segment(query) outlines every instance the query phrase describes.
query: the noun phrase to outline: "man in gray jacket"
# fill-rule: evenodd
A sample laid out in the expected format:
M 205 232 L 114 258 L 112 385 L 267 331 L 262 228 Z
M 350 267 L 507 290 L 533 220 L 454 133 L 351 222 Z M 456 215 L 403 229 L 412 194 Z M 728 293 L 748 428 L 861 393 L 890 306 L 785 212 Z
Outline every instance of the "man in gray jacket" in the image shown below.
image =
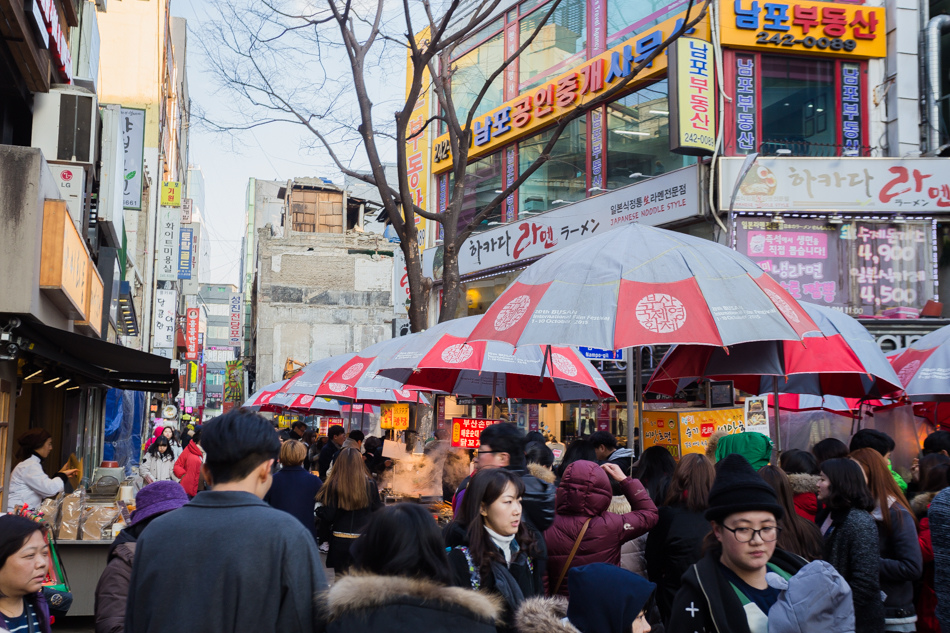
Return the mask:
M 255 413 L 240 409 L 215 418 L 202 428 L 202 447 L 208 456 L 201 471 L 213 489 L 201 492 L 180 510 L 155 519 L 138 539 L 126 614 L 126 633 L 178 633 L 185 630 L 206 633 L 231 633 L 237 631 L 279 631 L 283 633 L 310 633 L 319 629 L 319 594 L 328 588 L 324 571 L 313 536 L 291 515 L 272 508 L 262 500 L 272 483 L 272 469 L 281 444 L 269 423 Z

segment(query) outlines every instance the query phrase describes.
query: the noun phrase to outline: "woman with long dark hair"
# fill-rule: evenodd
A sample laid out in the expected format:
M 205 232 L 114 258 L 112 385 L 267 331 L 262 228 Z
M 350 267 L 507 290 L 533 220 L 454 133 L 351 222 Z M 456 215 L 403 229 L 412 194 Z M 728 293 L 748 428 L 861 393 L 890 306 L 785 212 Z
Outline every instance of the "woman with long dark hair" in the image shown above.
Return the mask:
M 813 523 L 818 509 L 817 496 L 817 488 L 819 477 L 819 470 L 818 461 L 812 453 L 798 449 L 792 449 L 782 453 L 780 460 L 780 467 L 787 476 L 793 495 L 795 510 L 798 515 Z
M 597 463 L 597 458 L 596 451 L 592 443 L 586 439 L 576 439 L 567 447 L 561 461 L 556 470 L 557 480 L 561 479 L 568 466 L 577 461 L 589 461 Z
M 505 627 L 512 628 L 514 614 L 525 599 L 544 593 L 541 568 L 536 562 L 539 551 L 536 540 L 541 536 L 522 519 L 522 497 L 525 486 L 518 476 L 503 468 L 481 469 L 473 476 L 465 494 L 457 522 L 465 528 L 465 543 L 452 548 L 448 553 L 449 566 L 454 585 L 478 590 L 497 595 L 505 602 Z
M 851 452 L 851 458 L 861 465 L 868 482 L 868 486 L 876 506 L 872 513 L 878 528 L 880 555 L 880 574 L 881 590 L 887 596 L 884 602 L 885 616 L 885 631 L 906 631 L 912 629 L 917 620 L 914 602 L 914 583 L 921 578 L 923 571 L 923 561 L 917 533 L 917 523 L 912 511 L 901 490 L 891 474 L 886 459 L 874 448 L 862 448 Z
M 53 444 L 51 435 L 44 428 L 35 428 L 27 431 L 18 438 L 17 442 L 19 446 L 16 456 L 19 462 L 11 473 L 7 509 L 11 510 L 19 505 L 25 505 L 37 510 L 44 499 L 53 496 L 65 490 L 69 477 L 78 473 L 78 469 L 61 469 L 52 479 L 46 475 L 42 463 L 52 453 Z
M 823 554 L 823 542 L 821 533 L 815 524 L 799 515 L 796 510 L 792 488 L 788 477 L 778 466 L 768 465 L 758 471 L 760 476 L 774 489 L 779 502 L 785 508 L 785 516 L 778 521 L 781 529 L 777 543 L 779 548 L 797 555 L 810 562 L 821 559 Z
M 636 465 L 635 478 L 639 480 L 647 490 L 656 505 L 661 505 L 666 498 L 673 473 L 676 467 L 676 461 L 668 450 L 662 446 L 653 446 L 645 449 Z
M 815 518 L 824 536 L 824 560 L 831 564 L 851 586 L 855 615 L 856 633 L 880 633 L 884 630 L 884 605 L 881 595 L 880 574 L 881 558 L 878 545 L 878 532 L 876 524 L 870 513 L 876 507 L 861 468 L 853 459 L 833 458 L 823 462 L 820 467 L 819 500 L 825 505 Z
M 0 519 L 0 616 L 4 630 L 21 633 L 26 631 L 50 633 L 50 616 L 47 602 L 42 592 L 42 587 L 48 573 L 50 556 L 45 536 L 47 525 L 14 515 L 2 515 Z
M 659 508 L 659 521 L 649 533 L 646 543 L 646 567 L 649 579 L 657 585 L 656 602 L 664 623 L 669 621 L 674 598 L 681 585 L 681 578 L 688 568 L 703 557 L 703 540 L 710 531 L 710 523 L 704 516 L 708 503 L 709 493 L 715 479 L 715 470 L 708 458 L 700 454 L 687 454 L 682 457 L 674 470 L 664 505 Z
M 498 604 L 488 596 L 465 588 L 453 587 L 445 549 L 437 525 L 424 507 L 409 503 L 402 503 L 382 509 L 372 515 L 363 535 L 353 543 L 353 573 L 337 579 L 327 595 L 328 633 L 401 633 L 407 631 L 434 633 L 495 633 L 495 621 L 500 615 Z
M 330 542 L 326 565 L 333 568 L 336 573 L 343 573 L 352 562 L 350 550 L 353 541 L 360 536 L 372 513 L 382 507 L 377 487 L 366 468 L 359 450 L 350 448 L 339 451 L 327 480 L 316 495 L 318 506 L 316 513 L 320 521 L 318 533 L 321 542 Z
M 845 443 L 836 438 L 825 438 L 812 446 L 811 451 L 818 463 L 819 467 L 826 461 L 830 459 L 846 458 L 849 453 L 849 448 Z
M 176 459 L 169 440 L 163 435 L 159 435 L 143 456 L 139 471 L 140 476 L 145 480 L 147 484 L 157 481 L 170 480 L 178 482 L 179 478 L 174 473 L 174 466 Z

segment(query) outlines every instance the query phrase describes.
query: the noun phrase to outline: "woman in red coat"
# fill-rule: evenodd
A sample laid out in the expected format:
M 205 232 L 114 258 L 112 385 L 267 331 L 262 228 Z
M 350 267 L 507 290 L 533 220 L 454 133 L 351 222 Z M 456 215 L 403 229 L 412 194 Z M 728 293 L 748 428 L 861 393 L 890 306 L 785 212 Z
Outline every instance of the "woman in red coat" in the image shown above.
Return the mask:
M 817 460 L 811 453 L 797 449 L 793 449 L 783 453 L 780 460 L 780 467 L 788 476 L 794 497 L 795 512 L 808 521 L 814 522 L 818 509 L 817 490 L 818 492 L 819 470 Z
M 611 463 L 601 465 L 588 461 L 577 461 L 567 468 L 556 492 L 556 515 L 553 525 L 543 533 L 548 550 L 548 589 L 552 594 L 585 523 L 589 523 L 575 555 L 570 562 L 571 568 L 594 563 L 620 564 L 622 544 L 648 532 L 658 521 L 658 510 L 641 482 L 624 474 L 620 468 Z M 622 515 L 608 512 L 612 497 L 610 477 L 617 481 L 631 508 L 630 512 Z M 559 595 L 568 596 L 566 579 L 557 591 Z
M 183 450 L 175 463 L 173 472 L 180 480 L 181 484 L 189 498 L 193 498 L 198 492 L 204 453 L 200 446 L 200 429 L 195 431 L 192 439 Z

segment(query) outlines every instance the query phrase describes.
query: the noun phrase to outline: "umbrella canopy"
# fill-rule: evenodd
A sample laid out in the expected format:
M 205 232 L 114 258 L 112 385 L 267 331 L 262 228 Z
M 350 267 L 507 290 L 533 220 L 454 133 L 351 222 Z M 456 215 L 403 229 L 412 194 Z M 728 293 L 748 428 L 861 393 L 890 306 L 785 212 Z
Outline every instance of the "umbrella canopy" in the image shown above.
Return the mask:
M 597 400 L 615 397 L 598 371 L 573 348 L 526 345 L 515 349 L 504 343 L 466 340 L 482 317 L 473 316 L 443 323 L 420 334 L 402 346 L 392 358 L 380 364 L 379 375 L 391 378 L 412 387 L 432 389 L 460 395 L 555 401 Z
M 277 406 L 271 404 L 271 400 L 278 394 L 288 381 L 282 380 L 270 384 L 255 392 L 243 403 L 242 407 L 263 412 L 273 412 L 277 410 Z
M 851 417 L 853 411 L 860 409 L 863 403 L 875 406 L 884 404 L 879 400 L 870 401 L 836 396 L 819 396 L 808 394 L 781 393 L 778 399 L 780 409 L 790 411 L 826 410 Z M 768 394 L 768 407 L 774 407 L 774 395 Z
M 318 398 L 308 394 L 277 393 L 270 401 L 271 406 L 276 407 L 281 410 L 286 410 L 309 415 L 326 415 L 337 414 L 341 412 L 341 404 L 337 401 L 324 398 Z
M 635 224 L 613 230 L 554 252 L 528 267 L 512 285 L 494 302 L 470 336 L 470 340 L 496 340 L 519 346 L 527 344 L 586 346 L 608 349 L 657 344 L 693 343 L 720 347 L 759 340 L 797 340 L 819 328 L 795 300 L 753 261 L 731 249 L 711 241 L 658 228 Z
M 331 356 L 308 364 L 293 377 L 294 382 L 287 389 L 287 393 L 299 394 L 316 395 L 317 390 L 331 372 L 335 371 L 355 356 L 352 352 Z
M 878 397 L 900 391 L 901 383 L 890 364 L 869 332 L 853 318 L 830 308 L 802 302 L 801 306 L 821 329 L 820 333 L 807 335 L 802 341 L 776 341 L 743 343 L 727 349 L 693 345 L 679 345 L 670 350 L 655 371 L 646 390 L 672 395 L 691 382 L 700 378 L 716 380 L 732 380 L 738 388 L 750 393 L 767 393 L 776 390 L 785 393 L 811 394 L 816 396 L 831 395 L 854 398 Z
M 891 356 L 890 360 L 893 367 L 903 384 L 910 401 L 950 401 L 950 326 L 946 326 L 924 336 L 898 354 Z
M 377 370 L 381 362 L 390 358 L 417 335 L 412 335 L 386 340 L 371 346 L 352 356 L 336 370 L 329 373 L 316 391 L 318 396 L 340 398 L 362 402 L 382 403 L 387 402 L 416 402 L 418 398 L 416 391 L 405 388 L 401 382 L 377 375 Z

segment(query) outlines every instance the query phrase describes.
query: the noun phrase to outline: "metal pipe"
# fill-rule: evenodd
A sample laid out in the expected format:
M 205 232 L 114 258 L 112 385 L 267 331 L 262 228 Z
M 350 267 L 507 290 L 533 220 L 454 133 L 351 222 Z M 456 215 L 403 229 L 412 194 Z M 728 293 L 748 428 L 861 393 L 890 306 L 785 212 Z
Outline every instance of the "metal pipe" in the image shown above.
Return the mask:
M 634 355 L 635 357 L 634 347 L 626 348 L 625 356 L 626 360 L 626 395 L 627 426 L 626 430 L 627 436 L 627 448 L 633 448 L 634 421 L 636 417 L 637 408 L 634 402 L 635 394 L 635 380 Z M 632 460 L 631 462 L 631 473 L 632 475 Z
M 926 85 L 927 133 L 926 137 L 928 142 L 927 154 L 936 155 L 941 145 L 940 105 L 941 75 L 940 45 L 941 35 L 946 31 L 950 30 L 950 15 L 942 14 L 934 17 L 928 22 L 925 31 L 925 49 L 926 53 L 925 70 Z

